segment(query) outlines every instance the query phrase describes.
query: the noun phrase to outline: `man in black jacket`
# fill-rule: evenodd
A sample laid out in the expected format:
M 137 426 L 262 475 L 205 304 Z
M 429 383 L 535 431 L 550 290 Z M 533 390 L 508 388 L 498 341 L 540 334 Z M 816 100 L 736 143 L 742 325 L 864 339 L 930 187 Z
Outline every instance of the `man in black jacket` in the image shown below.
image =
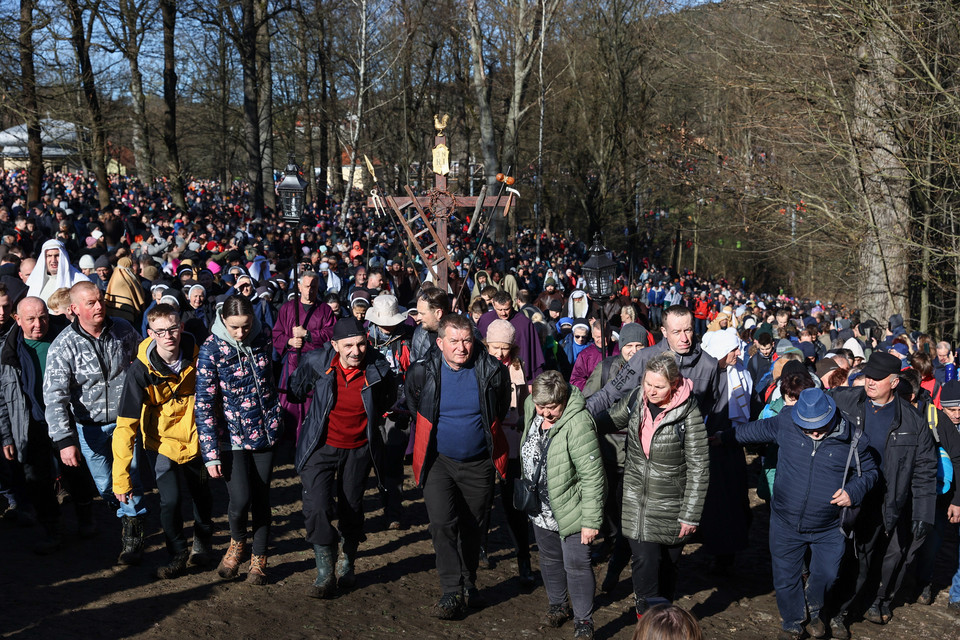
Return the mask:
M 295 465 L 303 486 L 302 499 L 307 541 L 313 545 L 318 575 L 307 595 L 319 598 L 333 598 L 338 588 L 351 588 L 355 582 L 354 563 L 359 544 L 363 537 L 363 497 L 366 480 L 372 465 L 379 484 L 383 481 L 378 463 L 383 444 L 382 430 L 384 414 L 396 399 L 397 382 L 385 358 L 377 351 L 369 348 L 366 333 L 361 323 L 350 317 L 340 319 L 335 325 L 330 343 L 305 355 L 291 378 L 290 387 L 294 397 L 305 398 L 312 390 L 313 400 L 304 422 L 297 444 Z
M 0 384 L 9 391 L 0 398 L 0 441 L 5 459 L 23 464 L 26 492 L 45 531 L 33 550 L 41 555 L 57 551 L 61 542 L 59 521 L 60 513 L 54 482 L 55 471 L 53 461 L 55 450 L 47 431 L 41 385 L 46 370 L 46 355 L 50 344 L 67 324 L 60 316 L 51 319 L 42 298 L 26 297 L 17 305 L 16 324 L 0 348 Z M 85 463 L 75 467 L 63 466 L 60 471 L 68 486 L 77 511 L 80 537 L 91 537 L 95 532 L 92 510 L 93 493 Z
M 500 425 L 509 407 L 510 377 L 504 366 L 475 343 L 472 323 L 464 316 L 449 313 L 439 322 L 437 348 L 430 350 L 424 360 L 410 365 L 405 383 L 407 405 L 415 419 L 415 436 L 413 460 L 414 479 L 423 490 L 437 562 L 437 571 L 443 593 L 432 613 L 441 620 L 459 618 L 468 606 L 475 608 L 481 606 L 476 586 L 482 532 L 486 531 L 497 472 L 503 478 L 507 468 L 508 446 Z
M 934 522 L 936 502 L 936 482 L 937 460 L 933 437 L 922 416 L 895 392 L 901 366 L 899 358 L 878 351 L 873 353 L 864 369 L 865 387 L 831 389 L 831 394 L 844 418 L 861 430 L 880 471 L 880 480 L 864 499 L 856 526 L 853 549 L 848 549 L 833 596 L 831 627 L 833 638 L 849 638 L 848 617 L 854 608 L 872 602 L 864 615 L 867 620 L 883 624 L 891 619 L 890 602 L 914 556 Z M 870 568 L 880 562 L 880 585 L 869 584 Z

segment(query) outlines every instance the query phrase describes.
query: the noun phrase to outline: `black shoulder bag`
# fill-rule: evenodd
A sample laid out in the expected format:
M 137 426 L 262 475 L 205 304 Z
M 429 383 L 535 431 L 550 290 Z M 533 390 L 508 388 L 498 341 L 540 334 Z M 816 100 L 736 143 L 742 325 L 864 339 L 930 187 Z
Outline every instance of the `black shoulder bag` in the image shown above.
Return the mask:
M 544 450 L 542 455 L 536 466 L 533 478 L 529 479 L 522 477 L 522 472 L 520 477 L 515 481 L 513 487 L 513 502 L 514 508 L 521 512 L 531 516 L 538 516 L 541 512 L 541 503 L 539 489 L 539 483 L 545 463 L 548 451 Z

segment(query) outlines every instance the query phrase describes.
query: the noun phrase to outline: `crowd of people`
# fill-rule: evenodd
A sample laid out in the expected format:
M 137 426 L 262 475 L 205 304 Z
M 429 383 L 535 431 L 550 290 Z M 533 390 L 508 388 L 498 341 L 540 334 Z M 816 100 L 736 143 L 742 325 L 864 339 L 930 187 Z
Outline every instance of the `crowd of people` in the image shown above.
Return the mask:
M 599 590 L 613 592 L 629 567 L 638 624 L 634 638 L 700 638 L 693 616 L 675 606 L 685 544 L 699 543 L 720 575 L 732 572 L 748 541 L 751 519 L 745 445 L 761 455 L 758 495 L 770 503 L 770 552 L 782 639 L 847 637 L 853 620 L 887 624 L 909 584 L 924 605 L 938 596 L 932 573 L 947 528 L 959 524 L 960 388 L 952 345 L 910 330 L 898 314 L 882 325 L 840 305 L 751 292 L 721 279 L 711 280 L 615 255 L 621 265 L 614 294 L 599 300 L 588 291 L 581 269 L 588 247 L 566 236 L 524 229 L 504 244 L 467 233 L 466 221 L 452 221 L 449 250 L 455 262 L 446 291 L 435 286 L 391 222 L 325 201 L 309 206 L 300 225 L 250 216 L 242 183 L 189 182 L 187 209 L 176 208 L 164 188 L 117 177 L 110 184 L 116 204 L 100 209 L 91 178 L 70 174 L 45 175 L 41 201 L 27 203 L 24 171 L 0 175 L 0 442 L 4 448 L 0 484 L 12 514 L 41 528 L 34 552 L 56 554 L 62 543 L 61 502 L 68 493 L 82 538 L 97 535 L 94 509 L 106 503 L 120 521 L 119 564 L 142 562 L 147 510 L 157 509 L 170 558 L 156 573 L 165 580 L 215 562 L 212 482 L 225 482 L 230 541 L 215 570 L 221 579 L 269 582 L 271 484 L 278 448 L 290 442 L 301 483 L 306 545 L 313 548 L 317 574 L 307 596 L 326 599 L 354 587 L 365 534 L 363 495 L 373 478 L 391 530 L 415 525 L 402 502 L 404 476 L 410 473 L 425 504 L 439 587 L 434 616 L 455 620 L 486 604 L 477 584 L 477 570 L 487 562 L 489 520 L 496 493 L 512 537 L 521 587 L 535 589 L 534 555 L 546 596 L 545 623 L 558 628 L 572 619 L 574 638 L 593 638 L 596 561 L 607 561 Z M 956 567 L 947 607 L 960 615 L 960 571 Z M 193 501 L 192 542 L 184 534 L 183 496 Z M 655 635 L 654 627 L 674 629 L 673 636 Z

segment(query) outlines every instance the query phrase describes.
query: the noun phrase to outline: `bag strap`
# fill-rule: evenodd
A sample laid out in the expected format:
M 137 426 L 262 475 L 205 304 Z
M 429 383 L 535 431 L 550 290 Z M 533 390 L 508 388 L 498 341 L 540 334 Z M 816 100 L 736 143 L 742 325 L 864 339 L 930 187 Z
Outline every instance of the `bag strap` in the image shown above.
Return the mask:
M 851 444 L 849 449 L 844 471 L 844 475 L 841 487 L 841 491 L 844 490 L 847 477 L 847 473 L 849 470 L 851 461 L 856 453 L 856 462 L 857 476 L 861 477 L 861 462 L 857 448 L 859 440 L 863 432 L 858 423 L 851 440 Z
M 535 468 L 534 475 L 531 480 L 535 486 L 539 487 L 539 483 L 545 463 L 550 442 L 549 438 L 546 434 L 542 434 L 543 430 L 540 425 L 533 426 L 540 431 L 539 438 L 547 438 L 547 446 L 543 448 L 542 454 Z
M 927 405 L 927 420 L 928 426 L 932 431 L 933 436 L 938 446 L 940 443 L 940 437 L 938 431 L 938 411 L 935 405 L 932 402 Z

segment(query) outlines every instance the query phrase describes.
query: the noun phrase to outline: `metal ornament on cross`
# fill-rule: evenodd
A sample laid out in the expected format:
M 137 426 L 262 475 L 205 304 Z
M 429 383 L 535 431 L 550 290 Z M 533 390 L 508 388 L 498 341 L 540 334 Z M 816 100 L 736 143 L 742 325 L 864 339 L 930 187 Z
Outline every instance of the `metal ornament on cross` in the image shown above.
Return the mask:
M 406 234 L 410 245 L 418 255 L 435 283 L 443 290 L 449 291 L 447 273 L 456 267 L 446 248 L 448 219 L 460 208 L 473 208 L 474 212 L 470 232 L 483 209 L 504 208 L 504 215 L 508 214 L 515 198 L 519 198 L 519 192 L 509 187 L 515 179 L 500 178 L 503 185 L 497 197 L 486 196 L 486 188 L 482 189 L 480 197 L 466 196 L 456 196 L 447 190 L 450 152 L 444 131 L 449 125 L 449 114 L 433 116 L 436 132 L 432 154 L 432 170 L 434 174 L 434 188 L 429 190 L 426 196 L 417 196 L 408 185 L 403 186 L 408 197 L 383 196 L 371 162 L 367 160 L 367 168 L 377 185 L 368 199 L 368 206 L 372 207 L 379 213 L 386 213 L 386 205 L 390 208 Z M 505 204 L 501 197 L 505 187 L 507 191 Z

